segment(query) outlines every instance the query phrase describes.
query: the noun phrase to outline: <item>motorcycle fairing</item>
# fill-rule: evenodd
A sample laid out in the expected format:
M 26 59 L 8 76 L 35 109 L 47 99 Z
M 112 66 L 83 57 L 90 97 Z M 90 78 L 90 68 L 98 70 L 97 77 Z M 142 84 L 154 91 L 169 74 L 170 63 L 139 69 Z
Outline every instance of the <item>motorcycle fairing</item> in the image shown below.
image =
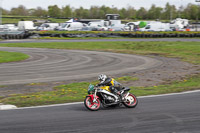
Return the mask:
M 105 91 L 111 92 L 109 88 L 111 87 L 107 86 L 101 86 L 100 89 L 107 90 Z
M 118 97 L 112 93 L 108 91 L 107 91 L 104 89 L 100 89 L 99 92 L 107 94 L 111 96 L 115 97 L 115 99 L 118 99 Z

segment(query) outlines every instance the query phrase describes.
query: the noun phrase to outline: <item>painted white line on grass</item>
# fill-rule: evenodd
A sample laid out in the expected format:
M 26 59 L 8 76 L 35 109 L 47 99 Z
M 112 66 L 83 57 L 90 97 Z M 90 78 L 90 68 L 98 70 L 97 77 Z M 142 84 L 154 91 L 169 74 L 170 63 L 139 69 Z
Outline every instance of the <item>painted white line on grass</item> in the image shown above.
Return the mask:
M 63 106 L 72 105 L 79 104 L 83 104 L 83 102 L 75 102 L 73 103 L 56 104 L 50 105 L 36 106 L 28 107 L 14 108 L 10 108 L 13 110 L 28 109 L 44 108 L 49 107 L 56 107 Z M 193 93 L 200 92 L 200 90 L 196 90 L 192 91 L 189 91 L 177 93 L 164 94 L 156 95 L 142 96 L 137 97 L 138 99 L 145 98 L 150 98 L 157 97 L 168 96 L 179 95 Z M 5 109 L 8 110 L 10 109 Z

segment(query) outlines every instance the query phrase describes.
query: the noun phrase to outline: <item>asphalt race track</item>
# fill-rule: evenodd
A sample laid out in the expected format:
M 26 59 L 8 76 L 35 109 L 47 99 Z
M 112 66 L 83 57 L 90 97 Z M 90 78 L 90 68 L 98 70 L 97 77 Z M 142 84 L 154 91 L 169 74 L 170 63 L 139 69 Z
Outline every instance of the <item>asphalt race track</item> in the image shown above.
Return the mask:
M 200 129 L 200 96 L 200 91 L 192 93 L 164 96 L 141 98 L 139 98 L 139 103 L 137 107 L 132 109 L 127 108 L 123 107 L 104 109 L 106 108 L 101 108 L 101 110 L 93 112 L 88 110 L 84 107 L 83 103 L 71 105 L 67 105 L 48 107 L 33 108 L 29 108 L 13 110 L 4 110 L 0 111 L 0 132 L 3 133 L 95 133 L 161 133 L 199 133 Z
M 62 81 L 71 80 L 75 80 L 87 78 L 97 78 L 98 74 L 105 73 L 109 75 L 114 75 L 123 73 L 127 73 L 147 69 L 161 65 L 162 63 L 161 61 L 151 58 L 147 57 L 134 55 L 103 52 L 90 51 L 70 50 L 47 49 L 33 48 L 12 48 L 0 47 L 0 50 L 7 51 L 21 52 L 30 55 L 30 58 L 24 61 L 20 62 L 4 63 L 0 65 L 0 85 L 17 84 L 35 83 L 40 82 Z
M 123 107 L 111 108 L 102 108 L 98 111 L 93 112 L 86 109 L 82 103 L 57 105 L 38 107 L 22 108 L 11 110 L 0 110 L 0 133 L 95 133 L 93 132 L 100 133 L 200 133 L 200 91 L 194 91 L 196 92 L 152 97 L 139 97 L 139 102 L 136 108 L 131 109 Z M 0 50 L 22 52 L 30 55 L 30 59 L 20 62 L 4 63 L 0 65 L 0 85 L 7 84 L 21 84 L 35 82 L 44 82 L 65 80 L 96 77 L 97 74 L 104 72 L 111 74 L 115 74 L 138 71 L 162 65 L 161 61 L 148 57 L 124 54 L 120 54 L 103 52 L 68 50 L 45 49 L 31 48 L 12 48 L 0 47 Z M 28 40 L 19 41 L 15 41 L 4 41 L 0 43 L 17 42 L 24 42 Z M 199 39 L 187 39 L 186 41 L 200 41 Z M 146 41 L 155 41 L 155 39 L 150 40 L 144 39 Z M 178 41 L 173 39 L 167 39 L 171 41 Z M 41 42 L 50 42 L 48 40 Z M 161 39 L 157 39 L 157 41 L 161 41 Z M 30 40 L 27 42 L 35 42 Z

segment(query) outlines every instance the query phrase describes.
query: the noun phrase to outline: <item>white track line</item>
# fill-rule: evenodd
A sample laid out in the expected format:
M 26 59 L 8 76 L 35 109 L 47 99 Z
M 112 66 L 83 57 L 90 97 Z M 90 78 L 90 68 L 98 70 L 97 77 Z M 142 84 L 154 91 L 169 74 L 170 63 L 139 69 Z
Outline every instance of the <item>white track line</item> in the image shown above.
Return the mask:
M 178 95 L 187 94 L 191 93 L 200 92 L 200 90 L 195 90 L 191 91 L 188 91 L 176 93 L 163 94 L 157 95 L 141 96 L 137 97 L 139 98 L 150 98 L 155 97 L 168 96 Z
M 65 106 L 69 105 L 82 104 L 84 103 L 82 102 L 73 102 L 75 103 L 71 103 L 57 104 L 49 105 L 39 106 L 25 107 L 20 108 L 8 109 L 6 110 L 13 110 L 28 109 L 35 109 L 39 108 L 54 107 Z M 151 98 L 155 97 L 168 96 L 179 95 L 193 93 L 200 92 L 200 90 L 195 90 L 193 91 L 189 91 L 177 93 L 173 93 L 167 94 L 156 95 L 142 96 L 137 97 L 138 99 L 145 98 Z

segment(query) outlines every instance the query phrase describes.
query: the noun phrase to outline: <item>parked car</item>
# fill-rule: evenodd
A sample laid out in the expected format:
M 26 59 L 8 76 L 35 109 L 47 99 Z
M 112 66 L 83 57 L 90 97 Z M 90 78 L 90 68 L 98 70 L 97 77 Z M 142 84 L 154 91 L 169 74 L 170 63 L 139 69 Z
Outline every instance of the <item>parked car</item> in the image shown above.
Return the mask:
M 42 25 L 37 28 L 37 30 L 55 30 L 59 25 L 59 23 L 43 23 Z
M 5 27 L 3 28 L 9 31 L 17 31 L 18 29 L 18 27 L 13 24 L 4 24 L 3 26 Z

